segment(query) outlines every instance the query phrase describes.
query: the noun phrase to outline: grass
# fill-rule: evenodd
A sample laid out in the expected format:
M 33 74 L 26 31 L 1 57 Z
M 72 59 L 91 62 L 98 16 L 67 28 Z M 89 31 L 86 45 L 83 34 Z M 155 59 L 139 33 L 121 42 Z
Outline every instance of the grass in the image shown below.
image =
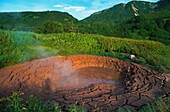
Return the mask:
M 10 96 L 5 98 L 1 98 L 0 101 L 0 112 L 63 112 L 63 111 L 59 105 L 57 103 L 52 105 L 50 100 L 46 101 L 47 102 L 42 102 L 42 98 L 34 96 L 31 95 L 31 96 L 26 99 L 23 99 L 22 97 L 22 93 L 20 92 L 12 92 L 14 93 Z M 86 109 L 81 108 L 76 105 L 76 103 L 74 104 L 68 104 L 68 112 L 87 112 Z
M 146 105 L 147 106 L 142 107 L 139 112 L 147 112 L 145 111 L 150 112 L 169 112 L 170 110 L 170 101 L 165 100 L 161 98 L 159 98 L 155 103 L 151 103 Z
M 14 93 L 10 96 L 5 98 L 1 98 L 0 101 L 0 111 L 3 112 L 63 112 L 62 108 L 57 104 L 55 104 L 51 105 L 51 101 L 49 100 L 46 102 L 42 102 L 42 99 L 38 97 L 32 96 L 32 95 L 28 98 L 24 100 L 22 97 L 22 96 L 21 92 L 12 92 Z M 162 98 L 158 98 L 155 102 L 147 104 L 147 105 L 142 107 L 138 112 L 169 112 L 170 110 L 170 101 L 167 100 Z M 76 104 L 68 104 L 68 112 L 87 112 L 87 110 L 78 106 L 76 102 L 74 103 Z M 130 110 L 124 110 L 120 108 L 120 109 L 117 110 L 117 112 L 133 112 Z
M 54 55 L 60 55 L 83 54 L 90 54 L 94 55 L 107 56 L 117 58 L 124 60 L 129 61 L 128 57 L 131 53 L 132 54 L 136 55 L 136 60 L 135 62 L 143 65 L 151 67 L 158 70 L 167 71 L 170 69 L 170 48 L 167 46 L 159 42 L 144 40 L 138 40 L 107 37 L 99 35 L 81 34 L 72 33 L 46 34 L 38 34 L 29 32 L 7 31 L 0 30 L 0 64 L 0 68 L 17 64 L 17 63 L 21 63 L 29 61 L 35 59 L 47 57 Z
M 79 54 L 86 54 L 99 55 L 113 57 L 128 61 L 128 57 L 131 53 L 137 56 L 136 61 L 136 63 L 143 64 L 143 65 L 153 67 L 154 69 L 163 70 L 165 71 L 170 69 L 170 48 L 167 46 L 159 42 L 144 40 L 140 40 L 126 39 L 118 38 L 108 37 L 97 35 L 83 34 L 67 33 L 64 33 L 60 34 L 40 35 L 36 36 L 36 39 L 42 41 L 45 45 L 54 49 L 58 49 L 58 54 L 62 55 Z
M 155 102 L 151 103 L 149 103 L 138 110 L 138 112 L 170 112 L 170 101 L 166 100 L 168 99 L 158 98 Z M 119 112 L 132 112 L 134 111 L 128 110 L 124 110 L 120 108 L 118 111 Z
M 6 31 L 0 29 L 0 68 L 17 64 L 29 61 L 35 59 L 47 57 L 54 55 L 60 55 L 83 54 L 89 54 L 96 55 L 113 57 L 128 61 L 129 61 L 128 57 L 131 53 L 137 56 L 137 57 L 135 62 L 147 66 L 151 67 L 158 70 L 167 71 L 170 69 L 170 48 L 167 46 L 159 42 L 144 40 L 138 40 L 117 38 L 101 36 L 102 35 L 79 34 L 73 33 L 51 34 L 38 34 L 30 32 Z M 49 112 L 47 111 L 54 112 L 62 112 L 62 110 L 58 104 L 54 104 L 52 109 L 50 105 L 50 101 L 44 102 L 46 103 L 41 102 L 41 98 L 30 96 L 28 99 L 24 100 L 21 98 L 21 94 L 18 92 L 14 92 L 10 97 L 0 99 L 0 111 L 5 112 Z M 163 99 L 159 99 L 154 103 L 148 104 L 140 109 L 139 112 L 169 112 L 170 108 L 169 101 Z M 86 112 L 86 110 L 78 107 L 76 104 L 77 103 L 69 105 L 68 112 Z M 120 109 L 119 111 L 125 111 Z
M 4 31 L 0 30 L 0 64 L 0 68 L 2 67 L 14 65 L 20 63 L 21 63 L 32 60 L 33 59 L 41 58 L 46 57 L 53 55 L 54 55 L 58 52 L 57 51 L 45 46 L 45 48 L 41 42 L 33 38 L 36 34 L 29 32 L 20 32 Z
M 42 103 L 40 99 L 40 98 L 32 96 L 31 95 L 28 99 L 27 98 L 25 102 L 23 99 L 22 97 L 21 99 L 21 94 L 22 96 L 21 92 L 14 92 L 11 96 L 4 98 L 0 100 L 0 108 L 1 106 L 0 111 L 3 112 L 47 112 L 49 107 L 47 106 L 49 106 L 49 102 L 47 102 L 43 104 Z

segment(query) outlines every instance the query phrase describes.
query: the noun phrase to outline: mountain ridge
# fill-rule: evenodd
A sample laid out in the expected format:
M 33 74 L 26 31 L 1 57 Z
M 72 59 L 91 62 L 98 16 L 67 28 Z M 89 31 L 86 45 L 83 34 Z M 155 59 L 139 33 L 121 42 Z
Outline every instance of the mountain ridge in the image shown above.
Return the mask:
M 92 14 L 88 17 L 82 20 L 84 22 L 92 22 L 100 20 L 100 15 L 98 14 L 101 14 L 101 17 L 107 17 L 103 20 L 106 21 L 112 21 L 109 19 L 111 19 L 116 22 L 119 22 L 119 20 L 126 20 L 139 15 L 142 14 L 146 14 L 154 12 L 154 8 L 156 7 L 156 3 L 149 2 L 143 1 L 131 1 L 127 3 L 126 4 L 122 3 L 115 5 L 113 7 L 97 12 L 96 12 Z
M 6 29 L 10 29 L 15 30 L 13 29 L 20 30 L 20 26 L 23 31 L 23 28 L 29 28 L 24 30 L 28 30 L 33 29 L 37 27 L 43 26 L 43 24 L 49 21 L 54 21 L 62 23 L 65 23 L 67 21 L 73 21 L 75 23 L 79 21 L 67 12 L 53 11 L 47 11 L 37 12 L 29 11 L 26 11 L 22 12 L 0 12 L 0 28 Z
M 127 38 L 142 39 L 147 39 L 158 40 L 164 43 L 170 43 L 169 34 L 170 36 L 170 4 L 169 0 L 161 0 L 155 3 L 154 2 L 140 1 L 131 1 L 125 4 L 121 3 L 114 6 L 101 11 L 93 13 L 92 15 L 88 17 L 83 20 L 79 21 L 67 12 L 54 11 L 36 12 L 18 12 L 0 13 L 0 29 L 8 30 L 27 31 L 31 31 L 39 33 L 53 33 L 72 32 L 76 32 L 90 34 L 98 34 L 107 36 Z

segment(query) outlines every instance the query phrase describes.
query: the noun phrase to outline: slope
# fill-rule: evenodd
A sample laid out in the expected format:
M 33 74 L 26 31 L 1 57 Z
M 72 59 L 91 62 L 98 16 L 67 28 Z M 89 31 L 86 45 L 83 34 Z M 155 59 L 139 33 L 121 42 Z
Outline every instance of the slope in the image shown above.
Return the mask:
M 65 12 L 53 11 L 46 11 L 44 12 L 8 12 L 0 13 L 0 27 L 1 29 L 16 30 L 31 31 L 38 27 L 41 27 L 45 22 L 50 21 L 56 21 L 62 23 L 66 23 L 64 22 L 69 21 L 75 22 L 79 21 L 72 16 Z
M 111 22 L 120 23 L 123 21 L 127 21 L 126 20 L 136 16 L 143 15 L 154 12 L 154 7 L 157 5 L 154 3 L 147 2 L 141 1 L 132 1 L 126 4 L 121 4 L 123 3 L 114 6 L 108 9 L 102 10 L 104 11 L 97 12 L 88 17 L 81 21 L 84 22 L 100 22 L 107 21 Z

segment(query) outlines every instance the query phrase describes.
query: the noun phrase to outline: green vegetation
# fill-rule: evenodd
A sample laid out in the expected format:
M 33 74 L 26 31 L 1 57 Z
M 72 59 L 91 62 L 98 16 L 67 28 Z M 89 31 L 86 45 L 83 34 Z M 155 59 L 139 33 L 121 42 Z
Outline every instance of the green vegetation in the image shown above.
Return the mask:
M 1 98 L 0 101 L 0 111 L 3 112 L 61 112 L 63 111 L 59 105 L 57 104 L 51 104 L 51 101 L 49 100 L 46 102 L 42 102 L 42 99 L 38 97 L 32 96 L 24 100 L 22 97 L 22 96 L 21 92 L 15 92 L 10 96 L 5 98 Z M 142 107 L 139 111 L 140 112 L 169 112 L 170 110 L 170 101 L 166 100 L 167 99 L 158 98 L 155 102 L 147 104 L 147 105 Z M 80 108 L 76 103 L 74 104 L 68 104 L 68 112 L 87 112 L 86 109 L 82 108 Z M 118 112 L 133 112 L 129 110 L 124 110 L 120 108 L 119 110 L 118 108 Z
M 148 40 L 152 40 L 161 42 L 167 45 L 170 45 L 170 30 L 169 26 L 170 16 L 170 4 L 169 0 L 160 0 L 159 2 L 155 3 L 148 2 L 142 1 L 132 1 L 126 4 L 118 4 L 112 7 L 95 13 L 81 21 L 79 27 L 79 31 L 82 33 L 99 34 L 107 36 L 117 37 L 126 38 L 141 39 Z M 136 11 L 134 9 L 135 7 Z
M 1 48 L 0 55 L 1 67 L 9 66 L 15 64 L 25 62 L 34 59 L 46 57 L 54 55 L 60 55 L 83 54 L 88 54 L 106 56 L 113 57 L 129 61 L 128 57 L 131 53 L 137 56 L 137 58 L 135 62 L 147 66 L 153 67 L 154 69 L 163 70 L 169 70 L 170 66 L 170 48 L 167 46 L 161 43 L 152 41 L 144 40 L 139 40 L 127 39 L 108 37 L 97 35 L 86 34 L 70 33 L 45 34 L 41 34 L 21 32 L 16 32 L 4 31 L 0 30 L 0 50 Z
M 120 37 L 137 39 L 148 40 L 152 40 L 161 42 L 167 45 L 170 45 L 170 31 L 168 31 L 168 25 L 166 29 L 166 25 L 170 19 L 161 19 L 159 18 L 155 19 L 151 19 L 145 16 L 137 16 L 127 21 L 116 26 L 116 27 L 113 32 L 115 33 L 112 35 Z
M 52 11 L 45 11 L 43 12 L 10 12 L 6 13 L 0 12 L 0 29 L 8 30 L 21 31 L 35 31 L 39 30 L 39 29 L 44 27 L 44 24 L 50 21 L 55 22 L 57 22 L 61 24 L 67 24 L 67 21 L 73 21 L 71 22 L 75 23 L 79 21 L 67 13 L 66 12 Z
M 46 46 L 59 50 L 58 54 L 62 55 L 79 54 L 89 54 L 107 56 L 119 58 L 124 60 L 128 60 L 128 56 L 131 54 L 136 54 L 137 58 L 136 62 L 147 66 L 150 66 L 156 69 L 168 70 L 170 67 L 169 63 L 170 61 L 169 56 L 170 58 L 170 48 L 161 43 L 152 41 L 142 40 L 125 39 L 119 38 L 108 37 L 97 35 L 78 34 L 76 33 L 65 33 L 63 34 L 59 34 L 41 35 L 37 36 L 36 39 L 42 41 L 45 45 Z
M 48 33 L 54 33 L 54 32 L 58 33 L 62 33 L 63 31 L 63 25 L 61 23 L 53 21 L 54 22 L 50 21 L 48 23 L 47 21 L 41 29 L 39 29 L 39 32 Z
M 110 8 L 93 14 L 89 17 L 81 21 L 79 21 L 67 13 L 55 11 L 35 12 L 23 12 L 1 13 L 0 14 L 0 68 L 26 62 L 35 59 L 43 58 L 55 55 L 87 54 L 106 56 L 117 58 L 124 60 L 129 61 L 129 55 L 133 53 L 136 57 L 135 62 L 159 70 L 166 71 L 170 71 L 170 15 L 170 2 L 167 0 L 160 0 L 159 2 L 155 3 L 140 1 L 133 1 L 126 4 L 119 4 Z M 24 101 L 20 92 L 14 92 L 10 97 L 0 99 L 0 111 L 5 112 L 61 112 L 62 110 L 58 104 L 50 105 L 50 101 L 44 102 L 46 103 L 40 101 L 43 99 L 31 96 Z M 169 101 L 162 99 L 158 99 L 155 103 L 149 104 L 140 109 L 139 112 L 169 112 L 170 108 Z M 78 107 L 76 104 L 69 105 L 68 112 L 86 112 L 86 110 Z M 136 8 L 139 16 L 135 16 L 132 6 Z M 119 112 L 124 112 L 125 110 L 120 109 Z M 32 31 L 30 32 L 23 32 L 25 31 Z
M 22 94 L 19 92 L 14 92 L 12 95 L 6 98 L 4 98 L 0 99 L 0 111 L 5 112 L 47 112 L 49 109 L 49 103 L 50 103 L 49 101 L 43 104 L 42 105 L 41 99 L 37 97 L 31 96 L 25 101 L 21 97 Z
M 5 98 L 1 98 L 0 101 L 0 112 L 62 112 L 62 111 L 61 107 L 57 104 L 58 103 L 52 104 L 50 100 L 46 101 L 47 102 L 42 102 L 42 98 L 33 96 L 32 95 L 26 99 L 23 99 L 22 97 L 22 93 L 20 92 L 13 92 L 13 94 L 12 95 Z M 68 104 L 68 112 L 88 112 L 85 109 L 78 107 L 76 103 L 74 104 Z
M 34 39 L 34 36 L 36 36 L 36 34 L 28 32 L 16 32 L 4 31 L 0 30 L 0 64 L 0 68 L 6 66 L 8 66 L 24 62 L 29 61 L 33 59 L 47 57 L 53 55 L 55 55 L 57 51 L 56 50 L 52 50 L 51 48 L 44 46 L 43 45 L 41 42 Z
M 147 112 L 145 111 L 150 112 L 169 112 L 170 110 L 170 101 L 165 100 L 161 98 L 158 99 L 158 100 L 153 103 L 150 103 L 145 106 L 141 108 L 139 112 Z
M 127 38 L 139 39 L 146 40 L 152 40 L 161 42 L 167 45 L 170 45 L 170 15 L 170 2 L 167 0 L 160 0 L 159 2 L 155 3 L 148 2 L 144 1 L 132 1 L 126 4 L 118 4 L 112 7 L 95 13 L 88 17 L 83 20 L 79 21 L 67 13 L 63 12 L 54 11 L 36 12 L 18 12 L 4 13 L 0 13 L 0 29 L 6 30 L 21 31 L 32 31 L 32 32 L 48 34 L 51 33 L 71 33 L 69 32 L 88 34 L 97 34 L 114 37 Z
M 144 1 L 137 1 L 133 0 L 127 3 L 128 4 L 121 3 L 114 6 L 110 8 L 106 9 L 103 10 L 95 13 L 88 17 L 83 20 L 83 22 L 92 23 L 109 22 L 116 23 L 120 23 L 132 18 L 135 17 L 134 10 L 132 7 L 136 7 L 134 8 L 138 9 L 137 12 L 139 15 L 146 15 L 152 13 L 154 10 L 154 8 L 153 8 L 155 4 L 150 2 Z
M 170 110 L 170 101 L 167 100 L 162 98 L 158 98 L 155 102 L 151 103 L 149 103 L 138 110 L 138 112 L 169 112 Z M 134 112 L 130 110 L 125 110 L 121 108 L 117 111 L 120 112 Z

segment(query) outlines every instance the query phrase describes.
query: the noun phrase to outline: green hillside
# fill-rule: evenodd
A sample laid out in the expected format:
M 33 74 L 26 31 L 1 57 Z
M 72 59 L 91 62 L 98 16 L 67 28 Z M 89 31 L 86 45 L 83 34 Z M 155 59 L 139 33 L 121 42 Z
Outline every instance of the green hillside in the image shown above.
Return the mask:
M 170 46 L 170 4 L 169 0 L 160 0 L 159 2 L 155 3 L 148 2 L 144 1 L 132 1 L 126 4 L 118 4 L 110 8 L 95 13 L 81 21 L 78 21 L 77 19 L 65 12 L 52 11 L 40 12 L 18 12 L 0 13 L 0 29 L 6 30 L 21 31 L 30 31 L 42 34 L 57 33 L 69 33 L 71 32 L 87 34 L 98 34 L 106 36 L 125 38 L 140 39 L 158 41 Z
M 116 28 L 112 31 L 114 32 L 113 35 L 114 36 L 126 38 L 140 39 L 149 40 L 153 40 L 161 42 L 167 45 L 170 45 L 170 27 L 169 29 L 170 18 L 160 18 L 150 19 L 149 17 L 143 16 L 138 16 L 131 19 L 116 26 Z
M 76 23 L 78 20 L 74 18 L 74 17 L 69 14 L 65 12 L 53 11 L 47 11 L 43 12 L 1 12 L 0 15 L 0 27 L 1 29 L 12 30 L 29 31 L 34 31 L 39 28 L 43 27 L 44 24 L 50 21 L 53 22 L 65 23 L 65 24 L 70 21 L 74 23 Z
M 126 21 L 137 16 L 144 16 L 155 15 L 155 18 L 160 18 L 157 14 L 163 15 L 161 17 L 170 17 L 170 4 L 169 0 L 160 0 L 159 2 L 155 3 L 143 1 L 133 1 L 129 2 L 126 4 L 120 3 L 122 4 L 118 4 L 110 8 L 97 12 L 93 13 L 92 15 L 88 17 L 83 20 L 82 21 L 82 22 L 89 23 L 93 23 L 108 22 L 116 24 L 118 24 Z M 166 12 L 168 13 L 163 13 Z
M 118 58 L 124 60 L 129 61 L 129 60 L 128 56 L 131 54 L 135 54 L 137 57 L 135 61 L 137 63 L 152 67 L 152 68 L 165 71 L 170 69 L 170 48 L 167 46 L 161 43 L 152 41 L 144 40 L 124 39 L 120 38 L 108 37 L 97 35 L 86 34 L 70 33 L 45 34 L 39 34 L 27 32 L 16 32 L 4 31 L 0 30 L 0 60 L 1 64 L 0 67 L 3 67 L 25 62 L 35 59 L 40 58 L 46 57 L 54 55 L 60 55 L 83 54 L 88 54 L 106 56 Z
M 168 9 L 170 9 L 169 4 L 170 6 L 170 1 L 168 0 L 161 0 L 157 2 L 158 6 L 156 9 L 161 9 L 165 7 Z
M 99 34 L 109 36 L 120 37 L 124 38 L 143 39 L 152 40 L 161 42 L 167 45 L 170 45 L 170 2 L 167 0 L 162 0 L 156 3 L 153 3 L 141 1 L 132 1 L 126 4 L 119 4 L 110 8 L 93 14 L 87 18 L 83 20 L 82 21 L 79 26 L 80 32 L 82 33 L 84 32 L 92 34 Z
M 121 4 L 123 3 L 114 6 L 110 8 L 97 12 L 86 18 L 80 22 L 79 27 L 81 33 L 85 32 L 95 34 L 99 34 L 109 36 L 115 36 L 115 27 L 121 23 L 122 23 L 134 17 L 142 15 L 145 15 L 153 12 L 154 10 L 155 3 L 146 2 L 142 1 L 132 1 L 126 4 Z
M 116 23 L 114 24 L 120 23 L 129 19 L 138 15 L 145 15 L 153 12 L 154 11 L 155 3 L 146 2 L 142 1 L 132 1 L 126 4 L 121 4 L 123 3 L 114 6 L 108 9 L 102 10 L 104 11 L 97 12 L 88 17 L 81 21 L 84 22 L 91 23 L 91 22 L 95 23 L 96 21 L 96 23 L 101 22 L 109 22 Z

